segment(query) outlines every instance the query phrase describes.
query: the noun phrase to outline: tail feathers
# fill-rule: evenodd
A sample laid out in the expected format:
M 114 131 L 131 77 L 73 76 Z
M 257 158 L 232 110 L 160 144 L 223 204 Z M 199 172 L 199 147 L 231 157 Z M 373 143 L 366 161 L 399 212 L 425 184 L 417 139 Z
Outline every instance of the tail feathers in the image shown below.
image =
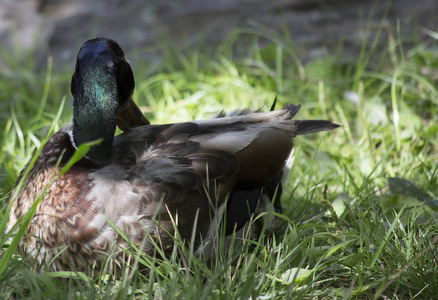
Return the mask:
M 301 107 L 301 105 L 298 105 L 288 104 L 281 110 L 283 110 L 287 111 L 288 115 L 287 119 L 291 119 L 297 114 Z
M 277 103 L 277 96 L 276 96 L 272 105 L 270 109 L 270 111 L 274 111 Z
M 326 131 L 334 129 L 340 127 L 340 125 L 332 123 L 332 122 L 324 120 L 299 120 L 301 121 L 296 121 L 297 131 L 296 130 L 296 135 L 301 135 L 318 132 L 322 131 Z

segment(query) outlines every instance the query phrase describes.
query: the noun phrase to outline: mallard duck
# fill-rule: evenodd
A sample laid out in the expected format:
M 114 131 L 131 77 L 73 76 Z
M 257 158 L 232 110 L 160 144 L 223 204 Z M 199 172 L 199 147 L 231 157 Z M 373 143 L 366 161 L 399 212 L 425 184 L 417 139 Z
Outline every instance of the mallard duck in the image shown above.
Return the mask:
M 226 234 L 230 234 L 242 228 L 256 209 L 263 188 L 277 181 L 280 173 L 294 146 L 294 138 L 298 135 L 334 129 L 339 126 L 325 120 L 290 120 L 298 111 L 300 106 L 290 105 L 278 111 L 250 113 L 176 124 L 151 125 L 131 99 L 135 85 L 132 71 L 120 46 L 110 39 L 96 38 L 86 42 L 79 51 L 71 84 L 73 99 L 73 120 L 49 138 L 36 160 L 22 188 L 13 190 L 10 199 L 17 193 L 8 224 L 9 230 L 26 213 L 39 195 L 45 193 L 27 230 L 27 234 L 20 243 L 19 250 L 34 259 L 37 267 L 53 260 L 49 267 L 52 270 L 85 270 L 92 266 L 98 267 L 107 255 L 130 244 L 113 228 L 118 227 L 133 244 L 140 245 L 145 253 L 153 255 L 158 244 L 165 254 L 170 252 L 174 244 L 175 224 L 181 239 L 192 243 L 198 254 L 206 251 L 205 243 L 218 227 L 219 221 L 228 203 Z M 64 175 L 59 172 L 81 144 L 100 139 L 100 144 L 91 147 L 87 155 L 75 164 Z M 126 131 L 115 137 L 116 125 Z M 24 174 L 24 170 L 20 173 L 17 184 Z

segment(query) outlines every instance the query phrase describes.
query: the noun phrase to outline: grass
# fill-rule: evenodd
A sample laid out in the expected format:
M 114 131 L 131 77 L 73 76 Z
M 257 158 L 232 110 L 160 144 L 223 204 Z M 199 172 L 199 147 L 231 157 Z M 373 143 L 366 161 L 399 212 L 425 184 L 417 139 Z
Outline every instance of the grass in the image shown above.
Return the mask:
M 383 27 L 370 45 L 364 45 L 357 61 L 342 61 L 342 44 L 336 53 L 302 63 L 287 32 L 277 32 L 254 24 L 246 28 L 237 29 L 215 50 L 204 47 L 182 50 L 167 44 L 161 48 L 162 60 L 148 63 L 140 58 L 148 49 L 138 49 L 130 55 L 136 78 L 135 100 L 153 123 L 175 122 L 212 117 L 218 111 L 246 107 L 268 109 L 277 94 L 281 105 L 288 103 L 302 103 L 302 108 L 297 117 L 304 119 L 329 119 L 343 126 L 329 133 L 314 134 L 297 138 L 292 175 L 282 198 L 284 209 L 281 230 L 272 238 L 262 237 L 251 245 L 245 244 L 237 256 L 225 255 L 211 266 L 200 261 L 178 241 L 172 256 L 162 262 L 137 255 L 139 266 L 155 263 L 147 275 L 126 265 L 118 278 L 108 273 L 93 277 L 73 272 L 32 272 L 29 260 L 18 253 L 6 234 L 0 238 L 0 296 L 6 299 L 25 298 L 40 299 L 54 298 L 73 299 L 97 298 L 200 299 L 322 299 L 327 298 L 352 299 L 432 299 L 438 296 L 437 240 L 438 176 L 438 106 L 437 77 L 438 57 L 436 33 L 426 32 L 432 37 L 421 40 L 404 38 Z M 64 109 L 59 109 L 62 97 L 70 98 L 69 82 L 72 71 L 52 72 L 52 61 L 48 59 L 47 70 L 36 70 L 28 54 L 15 55 L 3 51 L 0 73 L 0 141 L 0 195 L 2 232 L 7 212 L 8 194 L 13 187 L 19 172 L 44 141 L 45 137 L 71 119 L 72 111 L 68 99 Z

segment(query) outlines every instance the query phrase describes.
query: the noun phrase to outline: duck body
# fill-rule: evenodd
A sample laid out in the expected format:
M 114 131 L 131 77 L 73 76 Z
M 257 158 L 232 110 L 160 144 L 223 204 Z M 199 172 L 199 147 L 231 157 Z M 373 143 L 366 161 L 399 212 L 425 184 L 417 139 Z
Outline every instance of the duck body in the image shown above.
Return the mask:
M 40 194 L 44 195 L 19 247 L 20 251 L 31 256 L 39 266 L 53 261 L 49 266 L 51 270 L 85 270 L 91 266 L 100 266 L 108 254 L 114 253 L 121 248 L 129 247 L 129 243 L 115 230 L 114 226 L 124 233 L 134 245 L 141 245 L 146 254 L 154 255 L 157 244 L 166 253 L 170 253 L 174 244 L 175 227 L 183 240 L 193 242 L 198 252 L 202 252 L 204 243 L 216 231 L 228 203 L 237 203 L 241 205 L 230 205 L 232 222 L 227 226 L 226 234 L 231 234 L 233 230 L 238 230 L 249 220 L 248 206 L 253 213 L 263 191 L 280 173 L 294 146 L 294 136 L 331 129 L 339 126 L 328 121 L 298 121 L 290 119 L 299 111 L 299 106 L 289 105 L 281 110 L 175 124 L 149 125 L 147 120 L 132 122 L 123 115 L 131 99 L 133 84 L 123 93 L 112 92 L 113 99 L 104 114 L 94 108 L 100 104 L 92 104 L 87 98 L 107 101 L 108 97 L 95 95 L 88 90 L 78 94 L 78 89 L 83 89 L 83 84 L 77 82 L 71 86 L 74 99 L 74 117 L 72 122 L 50 137 L 34 164 L 21 189 L 13 191 L 11 198 L 17 193 L 8 224 L 9 229 L 26 213 Z M 94 146 L 86 157 L 75 164 L 65 173 L 59 176 L 60 170 L 73 154 L 78 145 L 99 138 L 104 141 L 98 146 Z M 114 137 L 115 125 L 124 124 L 125 132 Z M 108 39 L 98 39 L 91 42 L 105 44 L 101 48 L 108 51 Z M 80 52 L 73 82 L 77 75 Z M 100 128 L 90 133 L 90 126 Z M 24 173 L 24 169 L 17 180 L 17 184 Z M 81 119 L 91 123 L 84 125 Z M 98 125 L 104 119 L 105 126 Z

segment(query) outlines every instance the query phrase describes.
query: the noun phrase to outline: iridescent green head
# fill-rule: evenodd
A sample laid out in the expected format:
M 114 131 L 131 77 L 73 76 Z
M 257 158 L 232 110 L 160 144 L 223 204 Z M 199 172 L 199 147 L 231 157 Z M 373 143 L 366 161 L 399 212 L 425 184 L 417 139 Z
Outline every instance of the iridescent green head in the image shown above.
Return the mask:
M 86 142 L 102 139 L 101 144 L 91 148 L 87 156 L 92 162 L 98 165 L 105 165 L 111 162 L 113 140 L 115 132 L 119 108 L 126 106 L 133 93 L 135 85 L 133 74 L 130 66 L 121 47 L 113 40 L 102 38 L 96 38 L 88 41 L 81 47 L 77 57 L 76 65 L 71 84 L 71 92 L 73 96 L 73 136 L 76 147 Z

